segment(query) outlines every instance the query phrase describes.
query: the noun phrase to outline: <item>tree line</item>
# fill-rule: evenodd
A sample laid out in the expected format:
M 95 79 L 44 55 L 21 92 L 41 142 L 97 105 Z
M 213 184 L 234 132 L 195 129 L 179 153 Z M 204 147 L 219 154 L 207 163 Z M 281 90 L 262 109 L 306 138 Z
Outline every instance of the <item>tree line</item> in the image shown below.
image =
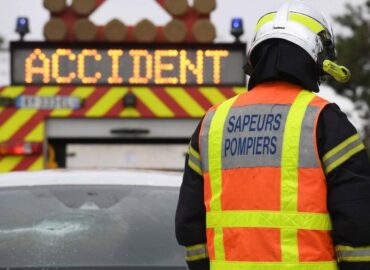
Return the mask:
M 351 99 L 354 103 L 357 111 L 365 124 L 363 135 L 363 140 L 370 154 L 370 115 L 369 111 L 370 107 L 370 0 L 367 0 L 361 5 L 346 4 L 344 14 L 334 17 L 335 21 L 348 30 L 336 36 L 336 46 L 338 54 L 338 62 L 351 70 L 352 74 L 351 80 L 345 84 L 340 84 L 331 79 L 328 82 L 335 90 L 339 94 Z

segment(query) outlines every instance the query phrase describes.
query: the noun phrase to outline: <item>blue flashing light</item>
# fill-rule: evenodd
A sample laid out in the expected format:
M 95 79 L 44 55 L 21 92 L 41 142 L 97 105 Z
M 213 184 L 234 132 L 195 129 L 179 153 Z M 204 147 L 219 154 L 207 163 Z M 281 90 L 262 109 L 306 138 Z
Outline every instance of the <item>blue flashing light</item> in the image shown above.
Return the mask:
M 18 17 L 16 23 L 16 32 L 18 32 L 20 34 L 25 34 L 29 32 L 29 19 L 26 17 Z
M 233 18 L 231 24 L 231 34 L 234 36 L 236 40 L 235 41 L 236 43 L 240 42 L 240 36 L 244 34 L 243 22 L 242 18 Z
M 21 17 L 17 18 L 17 27 L 28 27 L 28 18 L 26 17 Z
M 233 18 L 232 21 L 232 28 L 235 29 L 242 29 L 243 27 L 243 20 L 240 18 Z
M 16 32 L 20 35 L 20 39 L 22 42 L 24 37 L 27 33 L 31 32 L 29 30 L 29 21 L 27 17 L 18 17 L 16 21 Z
M 27 24 L 27 19 L 22 17 L 18 19 L 18 24 L 23 26 Z

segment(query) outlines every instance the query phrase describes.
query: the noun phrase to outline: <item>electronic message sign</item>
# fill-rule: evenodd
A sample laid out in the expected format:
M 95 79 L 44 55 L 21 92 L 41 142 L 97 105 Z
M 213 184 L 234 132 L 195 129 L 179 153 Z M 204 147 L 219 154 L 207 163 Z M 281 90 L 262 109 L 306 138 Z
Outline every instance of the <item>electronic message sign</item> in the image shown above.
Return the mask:
M 245 53 L 246 49 L 245 44 L 214 44 L 192 45 L 124 44 L 126 45 L 116 44 L 67 43 L 61 44 L 55 43 L 15 42 L 11 44 L 12 59 L 12 84 L 17 85 L 112 85 L 151 85 L 216 86 L 245 86 L 245 75 L 242 68 L 246 60 Z

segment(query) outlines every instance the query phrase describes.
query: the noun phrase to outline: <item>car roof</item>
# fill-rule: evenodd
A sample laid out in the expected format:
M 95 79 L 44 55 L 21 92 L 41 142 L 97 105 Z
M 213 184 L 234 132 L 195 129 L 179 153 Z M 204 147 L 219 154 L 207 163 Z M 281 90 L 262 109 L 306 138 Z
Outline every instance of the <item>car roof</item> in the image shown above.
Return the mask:
M 30 172 L 9 172 L 11 173 L 0 174 L 0 188 L 13 187 L 42 186 L 67 185 L 120 185 L 143 186 L 179 187 L 181 185 L 182 173 L 178 172 L 139 170 L 66 170 L 63 169 L 59 170 L 49 170 Z

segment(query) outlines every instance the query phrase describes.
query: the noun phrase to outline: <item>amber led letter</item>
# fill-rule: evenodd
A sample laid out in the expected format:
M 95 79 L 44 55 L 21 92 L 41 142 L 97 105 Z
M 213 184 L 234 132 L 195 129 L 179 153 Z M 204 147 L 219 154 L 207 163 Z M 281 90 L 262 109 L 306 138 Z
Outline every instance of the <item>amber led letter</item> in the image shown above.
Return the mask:
M 221 58 L 224 58 L 229 56 L 229 52 L 225 50 L 208 50 L 205 52 L 205 56 L 213 58 L 213 83 L 216 84 L 220 84 L 221 80 Z
M 102 57 L 95 49 L 84 49 L 78 56 L 78 76 L 80 80 L 81 78 L 82 83 L 87 84 L 92 84 L 97 83 L 97 82 L 102 76 L 103 75 L 99 72 L 95 72 L 94 76 L 86 76 L 85 73 L 85 58 L 89 57 L 93 57 L 95 61 L 99 61 L 103 58 Z
M 187 58 L 187 54 L 186 50 L 181 50 L 180 55 L 180 83 L 182 84 L 186 84 L 187 82 L 187 70 L 189 70 L 196 76 L 196 80 L 197 84 L 201 84 L 204 82 L 204 78 L 203 74 L 204 70 L 204 62 L 203 64 L 204 58 L 204 54 L 202 50 L 198 50 L 196 54 L 196 66 Z
M 165 63 L 162 62 L 163 58 L 177 57 L 179 53 L 178 52 L 177 50 L 159 50 L 155 51 L 155 83 L 158 84 L 177 84 L 178 82 L 178 78 L 174 77 L 163 77 L 162 74 L 163 71 L 170 71 L 174 70 L 174 66 L 173 64 Z
M 119 84 L 123 82 L 123 78 L 119 75 L 120 62 L 120 58 L 123 54 L 123 50 L 117 49 L 110 49 L 112 50 L 108 50 L 108 54 L 112 59 L 112 76 L 108 78 L 108 83 L 111 84 Z
M 150 53 L 146 50 L 130 50 L 129 54 L 132 56 L 133 60 L 133 76 L 128 81 L 132 84 L 146 84 L 150 81 L 149 80 L 153 78 L 153 56 L 149 54 Z M 141 72 L 141 59 L 145 59 L 145 75 L 142 76 L 140 70 Z
M 59 72 L 60 68 L 60 66 L 59 61 L 61 57 L 67 57 L 69 61 L 75 61 L 76 59 L 76 55 L 69 49 L 57 49 L 55 53 L 52 56 L 52 76 L 56 81 L 58 83 L 62 83 L 67 84 L 72 82 L 72 80 L 76 78 L 76 74 L 75 72 L 71 72 L 66 76 L 61 76 Z
M 49 83 L 50 81 L 50 59 L 48 59 L 44 53 L 39 49 L 36 49 L 26 58 L 25 63 L 25 79 L 26 83 L 32 83 L 33 81 L 33 75 L 41 75 L 43 79 L 42 80 L 43 83 Z M 36 61 L 40 61 L 41 65 L 34 66 L 35 62 Z

